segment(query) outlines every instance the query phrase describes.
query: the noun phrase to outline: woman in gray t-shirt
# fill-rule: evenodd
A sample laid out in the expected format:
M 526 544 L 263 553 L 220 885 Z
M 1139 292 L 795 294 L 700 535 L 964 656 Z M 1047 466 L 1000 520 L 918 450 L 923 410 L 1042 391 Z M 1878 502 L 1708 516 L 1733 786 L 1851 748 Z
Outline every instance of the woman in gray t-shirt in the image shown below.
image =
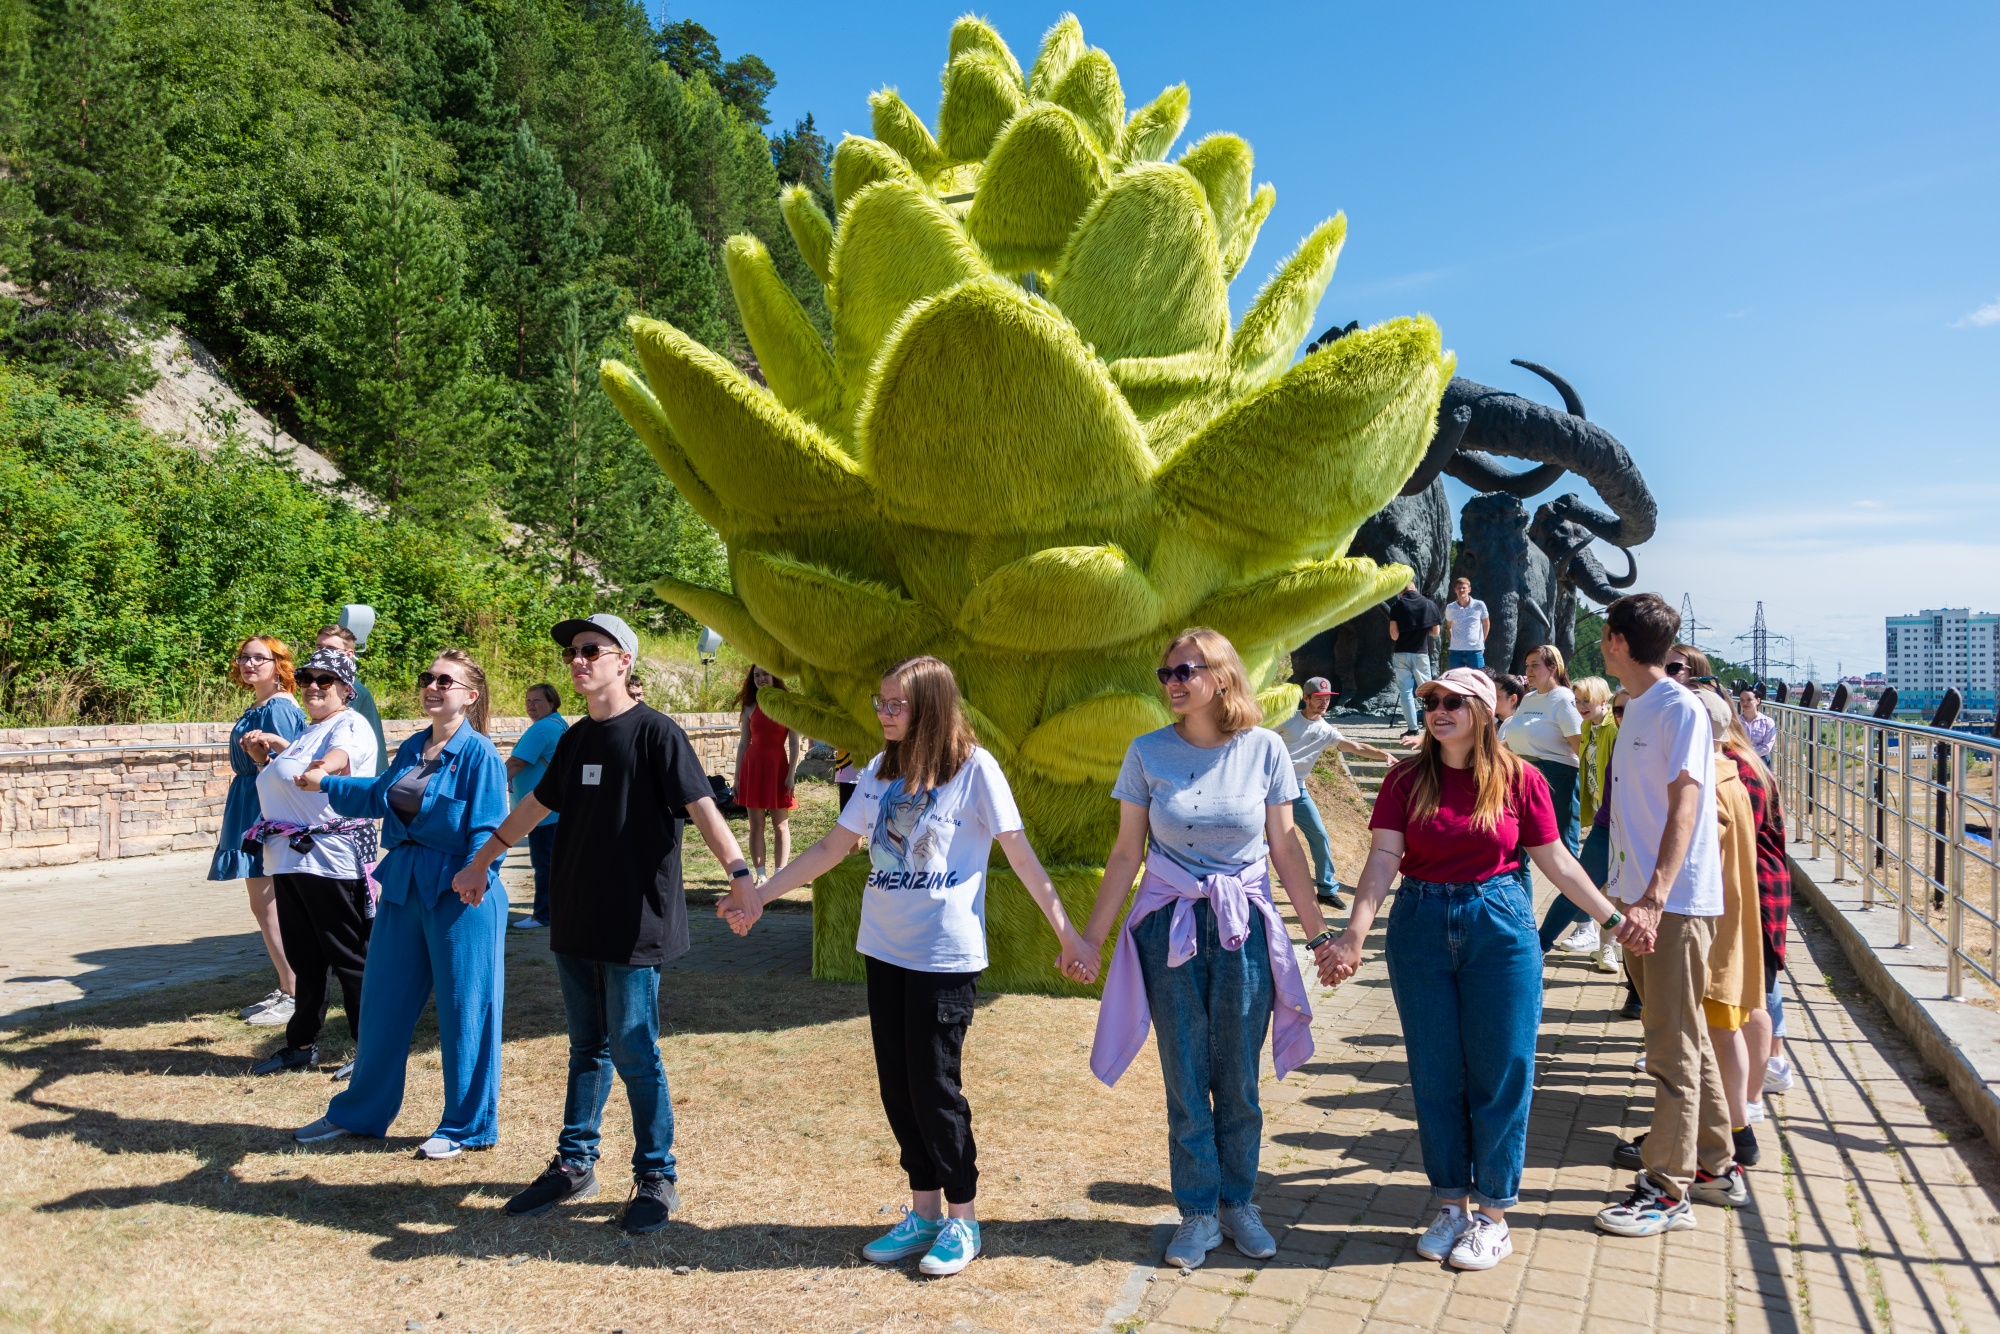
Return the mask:
M 1329 941 L 1291 811 L 1299 786 L 1283 739 L 1261 727 L 1262 713 L 1234 647 L 1212 629 L 1187 630 L 1168 647 L 1158 674 L 1177 723 L 1134 739 L 1112 793 L 1120 802 L 1120 829 L 1084 939 L 1099 953 L 1144 859 L 1147 869 L 1118 941 L 1101 1007 L 1092 1068 L 1113 1081 L 1153 1027 L 1167 1091 L 1172 1189 L 1183 1220 L 1166 1252 L 1166 1263 L 1194 1268 L 1227 1236 L 1246 1257 L 1267 1259 L 1276 1249 L 1253 1204 L 1262 1127 L 1258 1093 L 1259 1059 L 1275 1013 L 1274 1061 L 1282 1075 L 1311 1052 L 1309 1009 L 1290 939 L 1271 899 L 1268 866 L 1275 867 L 1301 923 L 1323 954 Z

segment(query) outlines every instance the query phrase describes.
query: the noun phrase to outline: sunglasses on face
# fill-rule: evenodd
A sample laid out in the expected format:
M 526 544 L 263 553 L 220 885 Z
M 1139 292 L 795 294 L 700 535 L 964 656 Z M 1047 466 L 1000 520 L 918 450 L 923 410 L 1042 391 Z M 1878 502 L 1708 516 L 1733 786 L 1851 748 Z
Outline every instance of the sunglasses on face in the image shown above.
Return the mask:
M 560 651 L 563 662 L 572 662 L 580 658 L 587 662 L 593 662 L 604 654 L 621 652 L 612 646 L 593 643 L 564 646 Z
M 418 681 L 420 688 L 428 689 L 434 687 L 439 690 L 446 691 L 456 688 L 474 689 L 469 683 L 458 681 L 448 674 L 435 674 L 427 671 L 419 674 Z
M 1612 715 L 1617 718 L 1623 718 L 1625 711 L 1625 706 L 1614 706 L 1611 710 Z
M 876 694 L 872 699 L 873 708 L 878 715 L 889 716 L 898 716 L 908 712 L 911 706 L 907 700 L 886 698 Z
M 310 674 L 302 674 L 297 678 L 302 687 L 309 688 L 326 688 L 345 683 L 337 676 L 314 673 Z
M 1161 667 L 1156 670 L 1156 677 L 1162 686 L 1172 683 L 1186 684 L 1196 671 L 1209 670 L 1209 664 L 1191 663 L 1183 663 L 1170 667 Z
M 1468 697 L 1451 693 L 1434 693 L 1426 699 L 1427 706 L 1438 711 L 1455 712 L 1466 707 L 1469 701 Z
M 1682 662 L 1678 663 L 1669 663 L 1665 665 L 1664 670 L 1667 675 L 1677 677 L 1688 671 L 1688 664 Z

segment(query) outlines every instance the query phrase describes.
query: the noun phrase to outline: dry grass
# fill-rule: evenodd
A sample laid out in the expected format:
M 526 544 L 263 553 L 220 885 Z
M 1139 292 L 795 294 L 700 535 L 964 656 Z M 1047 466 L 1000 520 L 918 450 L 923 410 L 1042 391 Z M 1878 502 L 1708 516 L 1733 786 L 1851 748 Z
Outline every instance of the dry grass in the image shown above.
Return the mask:
M 420 1032 L 411 1063 L 410 1100 L 391 1140 L 297 1149 L 285 1132 L 321 1113 L 330 1087 L 323 1074 L 252 1080 L 242 1073 L 272 1040 L 217 1011 L 240 1000 L 240 979 L 125 1003 L 91 1023 L 6 1034 L 0 1057 L 9 1092 L 0 1144 L 0 1326 L 55 1330 L 257 1329 L 474 1330 L 819 1330 L 957 1328 L 1015 1331 L 1095 1328 L 1133 1263 L 1153 1259 L 1151 1225 L 1167 1200 L 1160 1078 L 1149 1054 L 1110 1092 L 1091 1079 L 1086 1063 L 1094 1003 L 1023 996 L 991 997 L 969 1032 L 965 1074 L 980 1140 L 987 1256 L 954 1280 L 925 1282 L 910 1265 L 878 1270 L 856 1255 L 908 1196 L 874 1085 L 861 990 L 807 979 L 667 974 L 662 1050 L 675 1096 L 683 1212 L 662 1234 L 630 1241 L 605 1224 L 624 1196 L 630 1120 L 620 1093 L 607 1109 L 601 1198 L 538 1220 L 507 1220 L 499 1206 L 546 1162 L 561 1122 L 566 1048 L 555 976 L 540 943 L 511 949 L 501 1145 L 445 1164 L 414 1161 L 409 1149 L 435 1122 L 441 1100 L 434 1031 Z

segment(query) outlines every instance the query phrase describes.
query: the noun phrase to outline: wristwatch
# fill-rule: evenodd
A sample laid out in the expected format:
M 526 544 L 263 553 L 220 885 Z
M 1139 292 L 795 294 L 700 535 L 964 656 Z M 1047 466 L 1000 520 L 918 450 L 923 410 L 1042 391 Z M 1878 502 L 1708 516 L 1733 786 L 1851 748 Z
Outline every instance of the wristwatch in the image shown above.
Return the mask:
M 1327 927 L 1306 942 L 1306 947 L 1309 952 L 1315 951 L 1323 944 L 1335 938 L 1339 933 L 1333 928 Z
M 731 879 L 752 877 L 752 870 L 747 864 L 739 868 L 730 872 Z

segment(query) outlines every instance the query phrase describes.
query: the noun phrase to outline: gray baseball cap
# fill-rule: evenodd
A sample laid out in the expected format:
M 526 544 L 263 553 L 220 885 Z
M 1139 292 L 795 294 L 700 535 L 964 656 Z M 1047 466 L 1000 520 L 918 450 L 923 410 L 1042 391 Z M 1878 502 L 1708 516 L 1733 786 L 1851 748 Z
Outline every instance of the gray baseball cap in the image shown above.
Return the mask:
M 614 640 L 623 653 L 636 654 L 638 641 L 635 633 L 622 618 L 608 613 L 597 613 L 585 618 L 566 620 L 555 625 L 551 632 L 552 638 L 559 646 L 568 647 L 576 635 L 585 631 L 593 630 L 608 636 Z

